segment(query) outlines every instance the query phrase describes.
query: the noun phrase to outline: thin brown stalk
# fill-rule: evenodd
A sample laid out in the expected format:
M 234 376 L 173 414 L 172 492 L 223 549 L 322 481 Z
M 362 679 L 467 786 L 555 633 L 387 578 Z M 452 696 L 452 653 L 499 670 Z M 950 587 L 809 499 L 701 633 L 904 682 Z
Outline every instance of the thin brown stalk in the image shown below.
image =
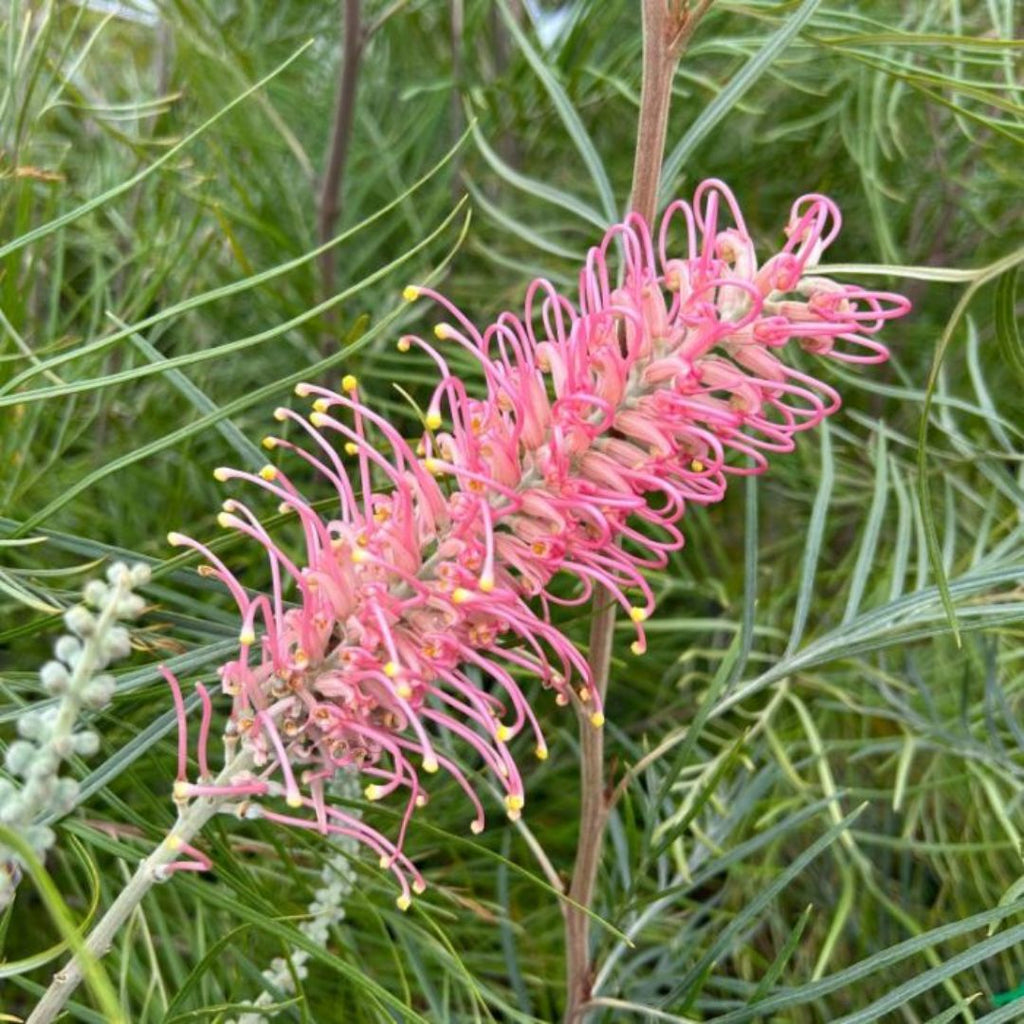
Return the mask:
M 345 168 L 349 153 L 354 120 L 359 71 L 365 40 L 361 25 L 361 0 L 342 0 L 343 36 L 343 54 L 334 117 L 318 204 L 317 226 L 319 244 L 324 245 L 333 238 L 341 209 L 341 194 Z M 325 299 L 333 295 L 335 290 L 335 254 L 333 249 L 326 249 L 319 258 L 322 293 Z
M 674 75 L 680 59 L 699 21 L 713 1 L 701 0 L 691 9 L 688 0 L 642 0 L 643 24 L 643 63 L 640 110 L 630 207 L 651 223 L 656 213 Z M 593 973 L 590 950 L 590 914 L 606 827 L 611 805 L 605 783 L 603 730 L 594 728 L 584 707 L 579 710 L 581 768 L 580 826 L 576 859 L 564 911 L 566 944 L 567 990 L 565 1024 L 584 1024 L 591 1005 Z M 588 660 L 593 682 L 603 702 L 608 685 L 616 604 L 602 589 L 595 594 Z

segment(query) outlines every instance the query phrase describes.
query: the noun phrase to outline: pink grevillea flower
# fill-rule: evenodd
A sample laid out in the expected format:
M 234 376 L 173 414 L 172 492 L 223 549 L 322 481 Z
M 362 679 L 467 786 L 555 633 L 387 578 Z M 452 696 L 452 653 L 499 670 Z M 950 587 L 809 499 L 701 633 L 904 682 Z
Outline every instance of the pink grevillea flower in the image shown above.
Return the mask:
M 810 273 L 841 225 L 837 208 L 822 195 L 805 196 L 793 205 L 782 249 L 760 264 L 734 197 L 720 181 L 706 181 L 691 203 L 675 202 L 667 209 L 656 237 L 636 214 L 612 228 L 586 259 L 575 304 L 542 279 L 529 285 L 523 318 L 505 312 L 482 331 L 439 293 L 410 286 L 405 298 L 429 297 L 447 313 L 432 342 L 409 334 L 398 345 L 426 351 L 440 370 L 420 438 L 411 442 L 361 400 L 356 379 L 345 377 L 340 392 L 304 383 L 296 393 L 315 399 L 309 417 L 281 407 L 275 418 L 293 425 L 290 439 L 264 439 L 327 484 L 332 507 L 318 512 L 282 468 L 216 470 L 217 478 L 254 484 L 298 520 L 305 551 L 295 560 L 244 502 L 227 500 L 219 522 L 254 539 L 268 553 L 271 593 L 251 594 L 208 547 L 175 533 L 170 542 L 195 547 L 236 599 L 242 619 L 239 656 L 221 668 L 221 689 L 233 699 L 228 739 L 252 752 L 256 771 L 213 788 L 204 759 L 211 712 L 205 694 L 199 783 L 186 783 L 180 766 L 179 796 L 283 797 L 292 814 L 261 810 L 271 820 L 351 835 L 375 849 L 401 880 L 403 908 L 423 880 L 401 849 L 410 814 L 428 800 L 422 776 L 444 768 L 462 788 L 473 811 L 470 828 L 481 831 L 485 814 L 471 775 L 449 752 L 454 739 L 500 783 L 509 817 L 518 817 L 525 802 L 521 774 L 508 744 L 523 731 L 531 733 L 537 757 L 547 757 L 545 741 L 517 678 L 536 677 L 564 704 L 574 701 L 596 728 L 605 720 L 584 659 L 551 622 L 551 604 L 583 604 L 599 586 L 617 601 L 636 625 L 635 654 L 645 650 L 643 624 L 655 607 L 646 571 L 663 567 L 684 539 L 679 525 L 688 503 L 709 504 L 722 499 L 729 476 L 762 472 L 770 454 L 791 451 L 796 436 L 839 408 L 834 389 L 782 360 L 792 345 L 842 362 L 880 362 L 888 353 L 876 337 L 885 322 L 910 310 L 902 296 L 840 284 Z M 368 799 L 405 794 L 405 812 L 394 841 L 325 801 L 324 782 L 351 765 L 370 777 Z M 477 394 L 452 370 L 438 342 L 462 348 L 476 362 L 484 383 Z M 578 582 L 570 597 L 552 581 L 566 572 Z

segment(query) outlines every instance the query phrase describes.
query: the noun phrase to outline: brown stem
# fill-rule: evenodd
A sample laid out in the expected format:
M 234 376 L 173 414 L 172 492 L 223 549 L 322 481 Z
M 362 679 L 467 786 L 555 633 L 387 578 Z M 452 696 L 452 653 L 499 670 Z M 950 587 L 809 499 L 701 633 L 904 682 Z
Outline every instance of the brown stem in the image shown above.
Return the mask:
M 572 902 L 564 905 L 565 920 L 567 984 L 566 1024 L 576 1021 L 584 1004 L 590 1000 L 592 976 L 589 946 L 590 918 L 587 912 L 592 902 L 608 813 L 604 780 L 604 729 L 591 724 L 589 705 L 579 705 L 577 709 L 580 725 L 580 780 L 581 788 L 579 837 L 576 857 L 568 896 Z M 604 589 L 595 594 L 588 660 L 594 687 L 603 702 L 607 689 L 613 640 L 616 604 Z
M 713 1 L 702 0 L 691 10 L 688 0 L 643 0 L 643 65 L 640 110 L 630 207 L 651 223 L 656 213 L 673 79 L 678 62 L 701 17 Z M 593 976 L 590 954 L 590 911 L 611 802 L 605 791 L 603 730 L 592 726 L 586 707 L 579 707 L 581 768 L 580 828 L 576 859 L 568 895 L 573 902 L 564 905 L 567 977 L 565 1024 L 583 1024 L 587 1015 Z M 615 616 L 615 603 L 603 588 L 595 593 L 588 662 L 594 684 L 603 702 L 608 683 Z
M 702 0 L 691 11 L 687 0 L 674 0 L 668 5 L 665 0 L 643 0 L 643 67 L 640 110 L 630 207 L 651 223 L 657 211 L 660 179 L 674 75 L 680 59 L 701 18 L 714 0 Z
M 354 118 L 358 76 L 365 39 L 361 27 L 361 0 L 343 0 L 343 54 L 333 126 L 327 152 L 326 164 L 318 205 L 318 238 L 321 245 L 327 244 L 333 236 L 341 208 L 341 187 L 349 150 Z M 335 288 L 335 254 L 332 248 L 323 252 L 319 258 L 322 291 L 325 299 L 333 295 Z M 334 313 L 328 313 L 329 326 L 333 327 Z

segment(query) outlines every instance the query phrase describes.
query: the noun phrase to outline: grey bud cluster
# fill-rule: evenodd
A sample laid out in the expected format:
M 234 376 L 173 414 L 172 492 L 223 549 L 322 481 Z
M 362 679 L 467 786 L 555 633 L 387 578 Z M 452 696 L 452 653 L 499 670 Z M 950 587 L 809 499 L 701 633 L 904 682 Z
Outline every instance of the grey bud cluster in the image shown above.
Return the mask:
M 332 927 L 339 925 L 346 916 L 345 903 L 355 887 L 356 880 L 353 862 L 359 843 L 351 837 L 332 836 L 326 841 L 332 846 L 321 873 L 321 886 L 316 889 L 308 906 L 309 916 L 298 924 L 299 930 L 319 946 L 326 947 Z M 295 949 L 286 957 L 275 957 L 261 976 L 266 987 L 251 1004 L 254 1008 L 226 1024 L 258 1024 L 274 1016 L 275 992 L 289 996 L 295 992 L 295 980 L 305 980 L 308 974 L 307 963 L 310 955 L 303 949 Z M 327 786 L 333 796 L 348 800 L 356 799 L 361 794 L 357 773 L 340 772 Z
M 54 701 L 45 707 L 29 707 L 17 721 L 18 738 L 8 745 L 3 762 L 8 774 L 22 783 L 0 778 L 0 823 L 16 831 L 39 858 L 55 844 L 55 834 L 41 820 L 70 813 L 77 801 L 80 787 L 75 779 L 59 777 L 60 765 L 75 755 L 87 757 L 98 753 L 101 738 L 94 730 L 78 725 L 82 710 L 99 711 L 110 703 L 117 685 L 114 676 L 101 671 L 114 661 L 127 657 L 131 650 L 129 631 L 119 621 L 133 621 L 144 610 L 145 602 L 132 589 L 146 584 L 150 577 L 149 567 L 141 563 L 130 567 L 118 561 L 109 567 L 105 581 L 91 580 L 83 589 L 83 602 L 68 609 L 63 618 L 67 632 L 54 643 L 54 658 L 43 665 L 39 674 L 41 689 Z M 0 844 L 0 912 L 12 900 L 22 868 L 18 854 Z

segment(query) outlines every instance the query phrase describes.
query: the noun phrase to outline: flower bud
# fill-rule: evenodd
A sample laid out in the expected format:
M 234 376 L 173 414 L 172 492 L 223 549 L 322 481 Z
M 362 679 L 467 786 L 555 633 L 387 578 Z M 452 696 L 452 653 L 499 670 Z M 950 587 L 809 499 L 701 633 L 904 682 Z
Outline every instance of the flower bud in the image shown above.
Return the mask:
M 59 661 L 51 660 L 43 665 L 40 671 L 41 684 L 46 693 L 52 696 L 60 696 L 67 691 L 70 677 L 66 667 Z
M 117 617 L 123 620 L 134 620 L 142 613 L 145 607 L 145 602 L 143 598 L 133 593 L 129 593 L 117 604 Z
M 37 748 L 23 776 L 26 780 L 40 782 L 55 775 L 60 765 L 60 757 L 51 745 L 43 748 Z
M 52 800 L 55 810 L 62 815 L 68 813 L 75 807 L 80 790 L 80 785 L 76 780 L 69 778 L 62 778 L 57 781 Z
M 26 740 L 33 740 L 40 741 L 49 737 L 49 724 L 43 713 L 36 711 L 28 711 L 20 716 L 17 723 L 17 730 L 19 735 Z
M 116 626 L 110 629 L 103 639 L 102 647 L 110 660 L 117 660 L 127 657 L 131 652 L 131 645 L 128 631 L 122 627 Z
M 26 740 L 16 740 L 8 747 L 5 757 L 5 764 L 8 771 L 14 775 L 26 777 L 30 770 L 39 752 L 38 748 L 32 743 Z
M 0 805 L 0 824 L 17 827 L 27 819 L 29 811 L 21 795 L 15 795 Z
M 109 566 L 106 575 L 108 582 L 113 586 L 117 586 L 121 585 L 123 581 L 127 583 L 130 579 L 129 569 L 125 563 L 121 561 L 116 561 Z
M 85 586 L 83 592 L 83 596 L 85 603 L 95 609 L 99 610 L 103 608 L 106 603 L 109 593 L 109 589 L 106 584 L 99 580 L 90 580 Z
M 75 663 L 80 655 L 82 650 L 82 644 L 78 639 L 72 636 L 63 635 L 56 641 L 54 650 L 57 658 L 68 666 L 73 668 Z
M 72 738 L 76 752 L 83 757 L 89 757 L 95 755 L 99 749 L 100 743 L 100 737 L 95 731 L 89 730 L 84 730 L 73 734 Z
M 151 576 L 151 570 L 149 564 L 138 562 L 131 567 L 131 583 L 133 587 L 139 587 L 144 586 L 150 582 Z
M 103 709 L 110 701 L 116 688 L 116 682 L 113 676 L 105 674 L 96 677 L 84 686 L 81 692 L 82 703 L 88 708 L 95 710 Z
M 65 613 L 64 620 L 67 627 L 71 632 L 82 638 L 88 638 L 96 633 L 96 619 L 83 605 L 75 605 Z

